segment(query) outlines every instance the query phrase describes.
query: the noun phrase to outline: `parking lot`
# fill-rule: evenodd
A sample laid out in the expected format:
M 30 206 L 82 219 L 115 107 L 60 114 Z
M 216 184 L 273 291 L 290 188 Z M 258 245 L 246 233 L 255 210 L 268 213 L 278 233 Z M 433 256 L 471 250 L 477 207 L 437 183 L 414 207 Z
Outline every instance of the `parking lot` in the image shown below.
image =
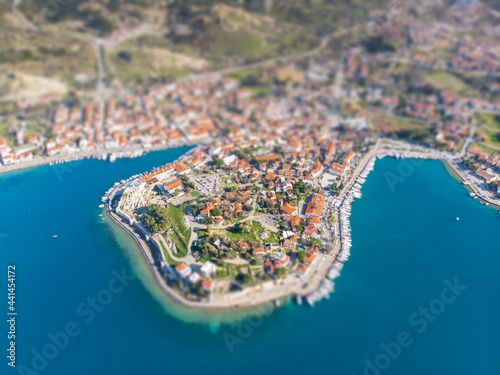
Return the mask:
M 193 179 L 196 186 L 197 191 L 203 195 L 207 195 L 216 194 L 218 187 L 220 177 L 217 175 L 207 175 L 203 176 L 194 177 Z

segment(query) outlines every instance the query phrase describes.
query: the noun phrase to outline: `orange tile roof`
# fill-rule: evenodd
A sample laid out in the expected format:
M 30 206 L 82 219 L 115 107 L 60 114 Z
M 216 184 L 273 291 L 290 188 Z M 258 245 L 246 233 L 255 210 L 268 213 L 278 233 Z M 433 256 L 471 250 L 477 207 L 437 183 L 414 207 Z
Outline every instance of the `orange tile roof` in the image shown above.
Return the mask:
M 310 264 L 316 259 L 316 255 L 312 253 L 308 253 L 305 260 L 306 263 Z
M 319 203 L 314 202 L 310 202 L 307 207 L 305 213 L 307 214 L 311 214 L 317 216 L 321 216 L 322 211 L 323 209 L 323 205 Z
M 182 186 L 182 181 L 178 179 L 164 185 L 168 190 L 172 190 L 178 187 Z
M 287 203 L 281 207 L 281 210 L 285 212 L 290 215 L 292 215 L 297 212 L 297 208 L 293 206 L 288 203 Z

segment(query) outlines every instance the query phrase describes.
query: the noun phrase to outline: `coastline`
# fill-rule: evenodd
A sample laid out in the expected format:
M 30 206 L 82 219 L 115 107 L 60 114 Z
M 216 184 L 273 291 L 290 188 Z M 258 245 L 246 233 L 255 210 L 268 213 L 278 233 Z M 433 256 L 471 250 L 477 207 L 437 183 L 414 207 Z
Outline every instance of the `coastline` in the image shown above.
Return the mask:
M 329 254 L 322 254 L 321 262 L 315 266 L 315 270 L 303 278 L 298 279 L 294 284 L 285 288 L 276 283 L 266 290 L 259 287 L 253 287 L 238 293 L 237 299 L 227 298 L 227 300 L 207 301 L 196 302 L 182 296 L 166 283 L 165 279 L 153 258 L 155 248 L 140 237 L 136 231 L 128 227 L 126 223 L 110 210 L 109 204 L 110 200 L 106 206 L 106 211 L 114 223 L 129 236 L 131 236 L 141 251 L 142 256 L 156 285 L 154 287 L 173 304 L 181 306 L 186 309 L 200 311 L 206 313 L 233 313 L 238 312 L 244 314 L 248 310 L 248 316 L 253 312 L 249 310 L 268 304 L 280 305 L 284 300 L 288 301 L 295 296 L 304 297 L 318 290 L 328 274 L 332 266 L 338 261 L 343 262 L 347 260 L 339 257 L 342 250 L 341 224 L 339 210 L 335 214 L 337 220 L 335 225 L 338 238 L 335 239 L 333 251 Z M 350 176 L 345 187 L 336 199 L 343 201 L 350 192 L 359 176 L 372 158 L 394 157 L 403 158 L 421 158 L 439 160 L 443 162 L 454 178 L 464 180 L 460 173 L 449 159 L 442 155 L 438 157 L 436 153 L 410 152 L 379 148 L 364 154 Z M 183 143 L 178 145 L 149 149 L 145 152 L 181 147 L 187 144 Z M 22 165 L 12 170 L 34 167 Z M 50 160 L 45 160 L 39 165 L 48 164 Z M 499 206 L 490 203 L 492 207 L 499 208 Z M 63 160 L 63 155 L 58 157 Z M 94 154 L 100 153 L 94 150 Z
M 461 172 L 453 162 L 446 158 L 441 159 L 449 173 L 453 177 L 463 185 L 467 191 L 475 193 L 479 200 L 486 203 L 493 208 L 500 209 L 500 204 L 491 201 L 480 196 L 478 191 L 474 184 L 467 181 L 467 179 L 463 176 Z
M 26 169 L 28 169 L 50 164 L 63 164 L 68 162 L 79 161 L 85 159 L 95 158 L 97 156 L 104 154 L 131 152 L 132 153 L 141 151 L 143 156 L 150 152 L 179 148 L 185 146 L 199 146 L 201 143 L 184 141 L 171 145 L 164 145 L 156 147 L 145 148 L 141 147 L 135 147 L 125 148 L 121 147 L 110 149 L 95 149 L 83 151 L 73 154 L 63 154 L 52 156 L 37 157 L 29 161 L 6 165 L 0 165 L 0 174 Z
M 237 301 L 203 301 L 197 302 L 191 301 L 178 293 L 166 283 L 165 279 L 158 270 L 158 267 L 151 262 L 152 250 L 149 244 L 141 242 L 134 238 L 140 248 L 144 258 L 147 262 L 157 285 L 163 293 L 173 302 L 186 308 L 206 312 L 224 312 L 229 313 L 257 307 L 274 302 L 284 300 L 288 300 L 296 296 L 304 297 L 320 288 L 321 284 L 336 261 L 344 262 L 348 259 L 339 257 L 342 251 L 342 238 L 335 241 L 334 250 L 329 254 L 325 254 L 312 277 L 303 279 L 291 287 L 284 289 L 277 288 L 269 293 L 260 293 L 254 290 L 246 290 Z M 367 153 L 353 172 L 344 190 L 339 195 L 338 199 L 343 202 L 353 188 L 356 181 L 372 158 L 379 159 L 386 157 L 393 157 L 405 159 L 418 158 L 422 159 L 439 160 L 452 167 L 446 157 L 420 152 L 405 152 L 381 149 Z M 109 202 L 107 208 L 109 215 L 115 223 L 124 228 L 121 218 L 109 211 Z M 340 236 L 342 224 L 339 219 L 339 212 L 336 212 L 337 222 L 336 221 L 337 232 Z M 455 171 L 459 177 L 459 171 Z M 125 228 L 127 232 L 131 232 Z
M 183 307 L 192 310 L 217 313 L 218 312 L 230 313 L 235 312 L 244 312 L 253 308 L 261 307 L 263 305 L 271 303 L 276 300 L 284 300 L 291 295 L 288 293 L 281 296 L 274 296 L 265 300 L 255 300 L 248 303 L 235 305 L 232 302 L 228 303 L 212 303 L 191 301 L 185 298 L 168 285 L 158 269 L 155 263 L 151 246 L 145 241 L 119 217 L 110 209 L 109 204 L 106 204 L 106 212 L 113 222 L 116 224 L 135 240 L 134 241 L 141 251 L 142 256 L 146 263 L 155 281 L 156 285 L 170 301 Z M 248 311 L 247 315 L 251 315 L 254 311 Z

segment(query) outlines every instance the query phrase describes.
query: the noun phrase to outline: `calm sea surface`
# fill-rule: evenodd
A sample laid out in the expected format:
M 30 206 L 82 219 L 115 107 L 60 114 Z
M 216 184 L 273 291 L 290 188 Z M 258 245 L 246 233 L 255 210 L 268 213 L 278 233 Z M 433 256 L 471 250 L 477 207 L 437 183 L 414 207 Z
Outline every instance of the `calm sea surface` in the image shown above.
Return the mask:
M 335 291 L 330 298 L 311 307 L 291 303 L 275 311 L 265 308 L 233 315 L 203 314 L 186 310 L 171 303 L 158 291 L 138 250 L 132 240 L 110 222 L 101 220 L 100 197 L 116 181 L 174 160 L 189 148 L 178 148 L 149 154 L 138 159 L 107 162 L 88 160 L 15 172 L 0 176 L 0 268 L 3 275 L 3 311 L 7 311 L 7 265 L 16 264 L 16 352 L 16 369 L 8 368 L 6 354 L 8 348 L 6 314 L 1 329 L 2 357 L 0 374 L 37 374 L 72 375 L 105 374 L 134 375 L 154 373 L 263 374 L 500 374 L 500 229 L 500 214 L 472 199 L 462 185 L 451 176 L 440 161 L 413 162 L 391 159 L 379 160 L 363 187 L 363 198 L 354 202 L 351 217 L 353 244 L 351 255 L 335 285 Z

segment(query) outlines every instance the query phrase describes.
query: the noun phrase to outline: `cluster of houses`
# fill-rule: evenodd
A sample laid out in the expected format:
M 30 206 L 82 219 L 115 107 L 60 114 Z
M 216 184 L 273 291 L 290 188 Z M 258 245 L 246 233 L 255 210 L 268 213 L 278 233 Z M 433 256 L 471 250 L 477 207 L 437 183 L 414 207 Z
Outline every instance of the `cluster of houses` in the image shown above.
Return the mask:
M 476 175 L 480 178 L 486 183 L 490 183 L 497 182 L 497 194 L 500 194 L 500 183 L 498 175 L 500 172 L 500 157 L 496 155 L 489 155 L 478 149 L 474 147 L 469 147 L 467 151 L 468 155 L 474 159 L 476 168 Z
M 210 293 L 213 287 L 213 279 L 215 275 L 216 269 L 216 265 L 209 261 L 206 261 L 204 264 L 195 269 L 191 266 L 183 262 L 181 262 L 175 266 L 175 273 L 178 281 L 182 281 L 189 284 L 198 284 L 205 292 Z
M 208 143 L 215 139 L 226 139 L 228 142 L 218 142 L 219 149 L 212 148 L 213 153 L 222 155 L 226 164 L 230 164 L 236 160 L 230 151 L 237 148 L 281 146 L 293 153 L 303 147 L 303 143 L 284 137 L 291 127 L 319 128 L 325 124 L 325 115 L 311 103 L 312 99 L 331 100 L 334 88 L 328 82 L 333 68 L 327 64 L 312 62 L 307 75 L 296 84 L 289 86 L 285 97 L 260 97 L 233 78 L 216 78 L 210 77 L 156 86 L 144 94 L 128 95 L 119 100 L 112 99 L 102 102 L 90 103 L 82 107 L 73 107 L 55 103 L 50 117 L 48 130 L 36 135 L 24 131 L 24 124 L 14 124 L 16 143 L 1 138 L 2 149 L 1 158 L 3 165 L 32 158 L 31 152 L 20 151 L 19 147 L 39 149 L 42 154 L 49 156 L 61 155 L 76 158 L 80 152 L 99 152 L 156 148 L 193 143 Z M 192 159 L 191 166 L 203 161 Z

